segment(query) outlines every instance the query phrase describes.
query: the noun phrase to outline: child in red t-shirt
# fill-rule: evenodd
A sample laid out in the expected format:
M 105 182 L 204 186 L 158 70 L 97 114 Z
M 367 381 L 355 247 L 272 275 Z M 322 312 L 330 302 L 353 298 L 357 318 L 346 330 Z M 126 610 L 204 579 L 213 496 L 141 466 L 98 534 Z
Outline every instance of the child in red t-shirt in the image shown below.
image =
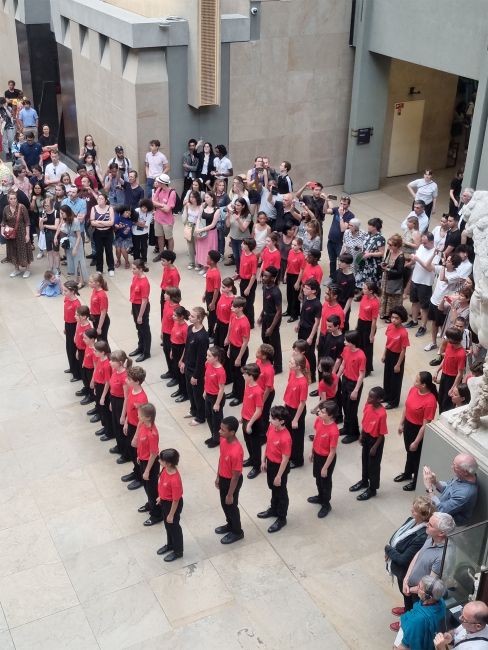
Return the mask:
M 81 306 L 80 300 L 78 299 L 79 293 L 77 282 L 72 281 L 68 281 L 63 285 L 64 303 L 64 332 L 66 339 L 66 350 L 68 359 L 69 367 L 65 372 L 73 375 L 70 381 L 75 382 L 80 380 L 79 364 L 77 363 L 76 354 L 75 336 L 77 324 L 76 317 L 76 309 Z
M 180 523 L 180 518 L 183 506 L 183 489 L 181 477 L 178 471 L 177 467 L 179 463 L 179 452 L 171 448 L 162 451 L 159 456 L 159 464 L 162 469 L 160 476 L 158 487 L 158 495 L 157 504 L 161 506 L 167 538 L 166 544 L 157 551 L 157 555 L 165 555 L 164 562 L 171 562 L 183 556 L 183 535 Z
M 280 269 L 281 261 L 281 255 L 279 250 L 277 247 L 279 243 L 279 236 L 277 232 L 273 232 L 265 238 L 265 247 L 261 254 L 262 263 L 258 271 L 257 282 L 261 284 L 261 277 L 266 268 L 273 265 L 275 268 Z
M 171 334 L 174 324 L 173 314 L 175 309 L 181 302 L 181 292 L 179 288 L 170 286 L 164 292 L 164 306 L 162 314 L 161 344 L 163 348 L 168 370 L 161 375 L 161 379 L 169 379 L 167 386 L 170 387 L 176 386 L 178 382 L 174 375 L 173 366 L 171 355 Z
M 274 356 L 274 350 L 273 346 L 264 343 L 256 350 L 256 364 L 260 367 L 261 373 L 258 382 L 263 390 L 263 406 L 261 436 L 261 444 L 266 444 L 266 433 L 269 427 L 269 415 L 275 396 L 274 382 L 275 372 L 272 360 Z
M 161 506 L 158 500 L 159 462 L 158 463 L 159 449 L 159 434 L 155 424 L 156 410 L 153 404 L 147 403 L 142 405 L 138 409 L 138 416 L 139 422 L 132 442 L 132 446 L 137 448 L 137 456 L 142 476 L 143 485 L 147 496 L 147 500 L 145 505 L 140 507 L 137 511 L 142 513 L 149 512 L 149 518 L 144 522 L 144 526 L 149 527 L 155 525 L 163 520 L 163 515 Z
M 246 478 L 253 479 L 260 473 L 261 461 L 261 443 L 260 439 L 261 425 L 261 419 L 263 407 L 263 390 L 258 383 L 261 371 L 258 365 L 253 362 L 242 367 L 241 369 L 244 381 L 246 382 L 240 421 L 242 423 L 244 438 L 249 455 L 248 459 L 244 460 L 244 467 L 252 467 Z
M 217 320 L 216 310 L 218 301 L 220 296 L 221 279 L 220 272 L 217 267 L 217 264 L 220 260 L 220 253 L 214 250 L 210 250 L 207 255 L 206 262 L 208 269 L 205 275 L 206 285 L 205 292 L 202 298 L 202 302 L 206 304 L 208 312 L 208 329 L 210 341 L 212 344 L 215 327 Z
M 240 512 L 238 506 L 239 493 L 243 482 L 242 475 L 244 451 L 236 435 L 239 425 L 237 418 L 230 416 L 223 419 L 220 430 L 220 455 L 217 475 L 215 481 L 215 486 L 219 489 L 221 503 L 226 519 L 226 524 L 215 529 L 215 534 L 224 535 L 220 543 L 227 545 L 243 539 L 244 535 L 241 525 Z
M 283 401 L 289 413 L 289 419 L 287 424 L 293 443 L 291 456 L 290 469 L 303 466 L 304 462 L 304 443 L 306 408 L 306 402 L 308 394 L 308 388 L 310 380 L 310 372 L 306 366 L 306 359 L 302 354 L 292 356 L 289 362 L 289 366 L 290 372 L 287 386 L 284 394 Z
M 203 396 L 205 400 L 205 412 L 206 420 L 210 430 L 210 437 L 204 443 L 210 448 L 214 448 L 220 445 L 220 427 L 223 417 L 223 408 L 225 404 L 225 391 L 226 373 L 223 365 L 224 361 L 224 352 L 220 347 L 213 346 L 207 352 L 207 359 L 205 366 L 204 392 Z
M 366 378 L 373 372 L 373 354 L 374 338 L 376 333 L 380 304 L 378 299 L 381 294 L 381 290 L 375 281 L 369 281 L 364 283 L 362 291 L 363 294 L 360 303 L 358 320 L 356 328 L 360 336 L 360 347 L 366 355 Z
M 240 295 L 246 298 L 246 307 L 245 314 L 249 321 L 251 329 L 253 329 L 255 322 L 254 305 L 257 282 L 256 282 L 258 262 L 255 252 L 256 246 L 256 241 L 252 237 L 244 239 L 241 246 L 243 252 L 241 256 L 239 274 L 241 278 L 240 283 Z
M 129 389 L 125 398 L 121 418 L 121 422 L 123 422 L 123 433 L 125 437 L 125 446 L 123 445 L 121 456 L 128 462 L 132 461 L 133 465 L 133 470 L 128 474 L 121 477 L 121 481 L 129 483 L 128 489 L 132 490 L 142 487 L 142 477 L 139 464 L 137 458 L 136 448 L 131 445 L 137 428 L 138 422 L 138 407 L 148 402 L 147 396 L 141 385 L 146 379 L 146 371 L 140 366 L 134 366 L 127 369 L 126 380 Z
M 442 369 L 442 376 L 439 388 L 439 412 L 442 413 L 455 407 L 452 397 L 452 391 L 462 380 L 466 365 L 466 353 L 462 345 L 463 333 L 456 328 L 452 327 L 447 329 L 445 335 L 448 343 L 444 357 L 441 364 L 433 375 L 434 381 L 437 381 L 438 374 Z
M 250 337 L 250 326 L 248 320 L 244 313 L 246 306 L 246 299 L 242 297 L 235 297 L 232 303 L 231 309 L 232 313 L 226 338 L 223 345 L 229 345 L 228 354 L 230 362 L 233 384 L 233 388 L 231 392 L 225 395 L 227 399 L 232 399 L 229 406 L 236 406 L 242 403 L 244 393 L 245 383 L 240 370 L 242 366 L 246 364 L 249 354 L 248 346 Z
M 174 287 L 178 288 L 180 283 L 180 275 L 174 264 L 176 259 L 176 255 L 173 251 L 165 250 L 160 254 L 161 263 L 163 267 L 163 274 L 161 284 L 161 319 L 163 316 L 163 311 L 165 298 L 164 297 L 165 290 L 169 287 Z
M 287 286 L 287 310 L 282 316 L 289 316 L 288 323 L 298 320 L 300 312 L 300 307 L 299 296 L 302 278 L 306 264 L 304 255 L 302 250 L 303 242 L 301 238 L 298 237 L 293 239 L 290 251 L 289 251 L 286 271 L 284 277 L 284 282 Z
M 111 371 L 109 356 L 111 352 L 109 344 L 105 341 L 96 341 L 94 348 L 94 371 L 91 382 L 91 387 L 94 391 L 97 411 L 99 418 L 95 416 L 89 421 L 94 422 L 101 421 L 102 425 L 101 429 L 95 432 L 95 435 L 100 436 L 100 440 L 107 441 L 114 437 L 111 412 L 109 407 L 110 399 L 109 395 Z
M 339 380 L 342 376 L 341 389 L 341 402 L 344 414 L 344 425 L 340 435 L 345 434 L 342 443 L 349 444 L 358 440 L 360 434 L 358 416 L 358 409 L 364 382 L 366 363 L 366 358 L 363 351 L 359 349 L 360 336 L 356 329 L 345 333 L 345 346 L 341 356 L 343 360 L 339 369 L 338 374 Z
M 174 322 L 170 335 L 171 349 L 170 355 L 172 362 L 173 376 L 177 381 L 178 388 L 175 392 L 171 394 L 171 398 L 176 398 L 176 402 L 180 403 L 188 400 L 186 382 L 184 373 L 180 369 L 180 364 L 183 360 L 188 330 L 188 325 L 186 321 L 190 318 L 190 312 L 182 306 L 175 306 L 172 317 Z
M 320 504 L 321 508 L 317 514 L 318 518 L 324 518 L 330 513 L 331 509 L 332 476 L 336 462 L 337 445 L 339 438 L 339 430 L 334 420 L 338 412 L 337 404 L 331 400 L 320 403 L 317 417 L 314 426 L 316 432 L 308 460 L 313 463 L 313 475 L 316 480 L 317 495 L 307 498 L 308 503 Z
M 408 316 L 406 309 L 402 306 L 398 306 L 390 309 L 389 316 L 391 323 L 387 326 L 386 335 L 387 340 L 382 360 L 384 364 L 384 375 L 383 386 L 385 393 L 384 400 L 387 403 L 385 409 L 392 409 L 398 407 L 400 401 L 402 384 L 404 372 L 406 348 L 410 345 L 407 330 L 403 327 L 403 323 L 407 322 Z
M 83 358 L 82 377 L 85 390 L 85 398 L 79 403 L 82 405 L 86 405 L 95 401 L 94 392 L 91 385 L 94 369 L 94 347 L 97 337 L 96 329 L 90 328 L 83 331 L 83 343 L 85 346 Z M 96 406 L 88 411 L 87 415 L 92 416 L 97 414 Z
M 83 364 L 86 345 L 84 342 L 84 332 L 93 327 L 89 319 L 90 315 L 89 307 L 85 305 L 82 305 L 77 308 L 75 313 L 76 327 L 74 338 L 75 351 L 75 357 L 78 363 L 79 375 L 83 382 Z M 84 384 L 84 387 L 75 393 L 76 396 L 87 396 L 90 392 L 90 388 Z

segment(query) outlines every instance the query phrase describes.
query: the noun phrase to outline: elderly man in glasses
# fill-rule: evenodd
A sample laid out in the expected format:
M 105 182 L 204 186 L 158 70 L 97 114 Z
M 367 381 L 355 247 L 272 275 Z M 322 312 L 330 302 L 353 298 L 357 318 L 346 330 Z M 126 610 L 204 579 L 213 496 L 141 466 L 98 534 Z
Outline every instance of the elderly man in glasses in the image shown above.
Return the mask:
M 434 645 L 437 650 L 447 650 L 448 644 L 453 644 L 454 649 L 462 643 L 462 650 L 485 650 L 488 646 L 488 607 L 483 601 L 474 601 L 466 604 L 460 617 L 461 625 L 458 627 L 446 633 L 438 633 L 434 639 Z
M 348 226 L 347 225 L 355 216 L 349 209 L 351 201 L 350 197 L 346 196 L 341 197 L 339 207 L 334 207 L 332 202 L 331 195 L 324 195 L 320 195 L 325 199 L 324 208 L 324 214 L 332 215 L 332 219 L 328 235 L 327 248 L 330 266 L 329 277 L 324 283 L 325 287 L 331 284 L 337 265 L 337 258 L 341 253 L 343 245 L 343 236 Z

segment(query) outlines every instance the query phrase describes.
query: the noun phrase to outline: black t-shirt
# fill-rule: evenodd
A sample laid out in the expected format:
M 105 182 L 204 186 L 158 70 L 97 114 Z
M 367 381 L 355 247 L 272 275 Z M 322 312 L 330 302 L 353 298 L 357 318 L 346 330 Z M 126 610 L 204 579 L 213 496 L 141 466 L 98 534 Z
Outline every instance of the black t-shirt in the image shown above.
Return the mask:
M 449 230 L 446 235 L 444 251 L 451 245 L 454 249 L 461 244 L 461 231 L 458 229 L 454 231 Z
M 324 209 L 325 199 L 321 198 L 315 198 L 310 195 L 304 195 L 302 199 L 306 206 L 315 209 L 318 218 L 322 221 L 324 220 Z
M 324 351 L 324 356 L 329 356 L 335 361 L 341 356 L 345 346 L 345 338 L 342 332 L 339 336 L 334 336 L 329 330 L 325 335 L 325 340 L 323 349 Z
M 207 352 L 209 345 L 209 337 L 207 331 L 204 326 L 197 332 L 193 331 L 193 326 L 190 326 L 188 330 L 184 358 L 185 368 L 193 377 L 202 378 L 205 372 L 205 364 Z
M 42 147 L 51 146 L 55 145 L 57 142 L 55 136 L 51 134 L 47 137 L 43 135 L 39 136 L 38 140 Z
M 275 221 L 273 225 L 273 230 L 277 232 L 283 232 L 285 224 L 289 222 L 294 226 L 299 227 L 299 221 L 288 211 L 284 210 L 283 202 L 275 200 L 276 217 Z
M 19 94 L 19 90 L 15 88 L 14 87 L 14 91 L 6 90 L 4 94 L 4 97 L 7 99 L 15 99 L 17 98 Z
M 462 180 L 456 177 L 452 180 L 450 188 L 453 192 L 454 197 L 458 200 L 460 196 L 462 185 Z
M 304 297 L 301 310 L 299 323 L 301 327 L 311 330 L 315 323 L 315 319 L 320 319 L 322 311 L 322 305 L 319 299 L 315 298 L 311 300 L 309 300 Z
M 337 296 L 337 300 L 341 307 L 344 308 L 349 298 L 353 298 L 355 294 L 355 277 L 353 273 L 347 274 L 349 275 L 344 274 L 342 270 L 338 269 L 335 273 L 333 283 L 339 286 L 339 295 Z
M 275 316 L 277 312 L 277 307 L 282 306 L 282 296 L 280 288 L 276 285 L 270 288 L 263 284 L 263 311 L 264 315 L 269 316 Z

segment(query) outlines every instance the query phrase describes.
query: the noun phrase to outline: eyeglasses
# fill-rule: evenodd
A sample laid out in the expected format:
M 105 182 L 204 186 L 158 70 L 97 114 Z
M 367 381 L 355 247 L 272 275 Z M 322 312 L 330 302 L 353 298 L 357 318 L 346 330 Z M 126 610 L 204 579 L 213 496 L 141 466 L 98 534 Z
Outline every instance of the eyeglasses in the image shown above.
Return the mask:
M 460 621 L 464 622 L 464 623 L 473 625 L 478 623 L 472 621 L 472 622 L 465 619 L 464 614 L 461 614 L 460 617 Z
M 349 201 L 351 200 L 349 196 L 345 195 L 343 195 L 342 197 L 341 195 L 341 200 L 345 200 Z

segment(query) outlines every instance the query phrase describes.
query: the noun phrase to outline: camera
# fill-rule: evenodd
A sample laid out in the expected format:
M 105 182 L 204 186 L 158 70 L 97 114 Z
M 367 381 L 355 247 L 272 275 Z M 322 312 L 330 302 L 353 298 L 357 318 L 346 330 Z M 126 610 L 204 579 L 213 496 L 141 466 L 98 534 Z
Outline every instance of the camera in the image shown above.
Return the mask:
M 256 7 L 252 7 L 254 8 L 251 8 L 251 14 L 255 16 L 256 15 L 258 14 L 258 9 Z

